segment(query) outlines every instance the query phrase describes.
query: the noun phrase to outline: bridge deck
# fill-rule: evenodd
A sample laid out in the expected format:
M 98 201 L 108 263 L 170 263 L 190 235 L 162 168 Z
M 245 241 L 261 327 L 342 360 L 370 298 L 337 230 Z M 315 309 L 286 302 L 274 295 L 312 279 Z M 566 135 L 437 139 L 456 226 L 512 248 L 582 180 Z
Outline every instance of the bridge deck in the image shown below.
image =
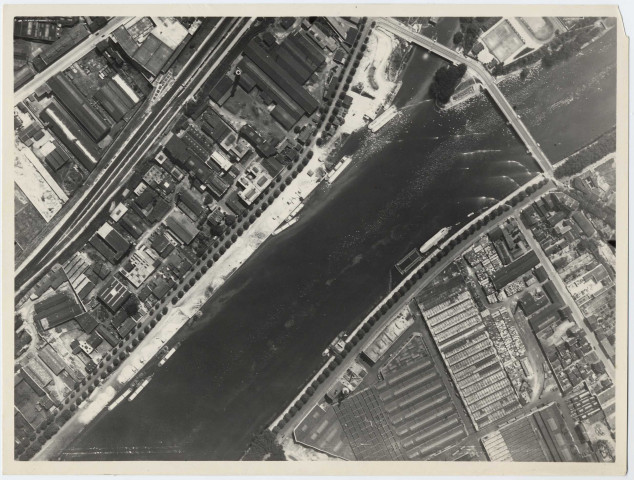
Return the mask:
M 546 176 L 552 178 L 553 174 L 553 166 L 538 144 L 499 88 L 494 79 L 482 64 L 459 53 L 431 39 L 411 30 L 396 20 L 386 18 L 382 18 L 377 21 L 384 29 L 412 43 L 419 45 L 449 61 L 455 64 L 464 63 L 472 71 L 489 93 L 493 100 L 526 147 L 528 152 L 533 156 Z

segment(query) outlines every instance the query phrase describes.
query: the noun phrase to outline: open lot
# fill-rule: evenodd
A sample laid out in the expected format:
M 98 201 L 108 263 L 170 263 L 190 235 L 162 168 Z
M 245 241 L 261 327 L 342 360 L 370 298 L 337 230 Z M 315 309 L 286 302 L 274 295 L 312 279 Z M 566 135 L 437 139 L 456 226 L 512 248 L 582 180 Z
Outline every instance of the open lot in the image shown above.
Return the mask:
M 15 185 L 14 195 L 15 201 L 15 214 L 14 218 L 15 224 L 15 232 L 16 254 L 19 246 L 20 251 L 43 229 L 47 222 L 33 205 L 22 191 L 18 185 Z
M 354 460 L 355 457 L 349 442 L 341 427 L 334 410 L 330 405 L 322 407 L 318 405 L 308 414 L 295 431 L 295 437 L 297 441 L 304 445 L 308 445 L 316 449 L 347 460 Z

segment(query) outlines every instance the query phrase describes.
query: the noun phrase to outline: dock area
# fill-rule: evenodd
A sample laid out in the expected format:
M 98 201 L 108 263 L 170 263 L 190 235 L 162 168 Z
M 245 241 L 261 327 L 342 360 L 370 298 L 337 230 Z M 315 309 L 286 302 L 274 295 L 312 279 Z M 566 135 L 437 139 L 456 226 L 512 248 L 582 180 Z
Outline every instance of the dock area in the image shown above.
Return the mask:
M 422 245 L 419 250 L 421 254 L 424 254 L 431 250 L 437 248 L 440 241 L 444 239 L 451 229 L 448 227 L 444 227 Z
M 395 106 L 392 106 L 386 110 L 372 121 L 368 126 L 369 130 L 374 133 L 378 132 L 382 128 L 397 115 L 398 111 Z
M 153 376 L 150 376 L 144 380 L 132 393 L 128 398 L 128 401 L 133 401 L 149 383 L 151 381 L 152 377 Z
M 406 274 L 411 270 L 422 260 L 422 256 L 417 249 L 414 249 L 411 251 L 396 264 L 396 268 L 398 272 L 402 275 Z
M 348 166 L 352 159 L 350 156 L 344 156 L 334 167 L 328 174 L 326 177 L 327 184 L 332 184 L 336 179 L 344 170 Z
M 129 396 L 132 391 L 132 389 L 127 389 L 124 393 L 117 398 L 114 402 L 109 405 L 108 410 L 109 411 L 111 411 L 117 406 L 125 399 Z

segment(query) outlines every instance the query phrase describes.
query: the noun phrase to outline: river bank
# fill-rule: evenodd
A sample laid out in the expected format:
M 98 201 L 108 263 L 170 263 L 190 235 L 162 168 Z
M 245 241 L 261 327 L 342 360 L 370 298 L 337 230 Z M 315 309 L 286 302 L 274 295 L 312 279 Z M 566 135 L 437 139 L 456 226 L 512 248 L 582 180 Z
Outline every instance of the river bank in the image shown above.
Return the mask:
M 415 48 L 403 75 L 403 84 L 393 101 L 404 113 L 374 136 L 365 129 L 352 133 L 342 150 L 333 153 L 335 157 L 349 155 L 353 160 L 332 185 L 320 184 L 306 201 L 299 222 L 270 239 L 236 270 L 203 306 L 201 318 L 190 328 L 182 329 L 175 338 L 181 341 L 181 346 L 133 402 L 124 402 L 91 424 L 60 458 L 73 460 L 90 458 L 90 452 L 100 451 L 102 460 L 227 460 L 240 458 L 253 435 L 267 425 L 285 408 L 309 376 L 323 364 L 322 351 L 341 330 L 352 330 L 390 289 L 390 273 L 398 259 L 442 228 L 465 220 L 469 214 L 486 208 L 534 176 L 536 167 L 485 97 L 475 100 L 459 111 L 438 112 L 426 98 L 430 77 L 443 62 Z M 485 134 L 492 130 L 500 133 L 495 137 Z M 449 32 L 454 26 L 451 19 L 446 26 Z
M 203 276 L 149 333 L 142 343 L 130 355 L 121 369 L 110 377 L 91 394 L 82 405 L 81 411 L 75 416 L 77 420 L 72 426 L 77 433 L 92 421 L 120 394 L 128 387 L 129 383 L 161 349 L 211 297 L 214 291 L 222 285 L 284 221 L 318 185 L 322 179 L 311 174 L 323 162 L 315 156 L 289 187 L 282 192 L 279 197 Z M 51 448 L 47 445 L 40 451 L 35 459 L 48 460 L 59 450 L 58 442 L 51 441 Z
M 138 374 L 200 309 L 225 282 L 314 190 L 323 178 L 314 175 L 314 170 L 322 164 L 323 160 L 315 156 L 289 187 L 284 190 L 276 200 L 227 251 L 178 302 L 148 334 L 138 348 L 132 351 L 119 371 L 114 373 L 91 394 L 82 405 L 78 413 L 61 429 L 68 431 L 66 435 L 53 437 L 35 457 L 36 460 L 49 460 L 60 452 L 61 443 L 58 438 L 67 440 L 70 432 L 77 434 L 98 416 L 120 394 L 124 391 Z
M 389 68 L 391 56 L 397 47 L 397 40 L 394 35 L 380 28 L 375 28 L 372 33 L 367 46 L 368 54 L 363 57 L 351 82 L 353 88 L 349 94 L 353 100 L 345 121 L 340 130 L 341 134 L 349 134 L 362 128 L 377 116 L 377 112 L 387 109 L 398 91 L 400 84 L 400 78 L 390 78 Z
M 345 341 L 350 347 L 344 355 L 343 360 L 335 362 L 335 357 L 331 356 L 321 369 L 305 383 L 302 389 L 286 408 L 269 426 L 269 430 L 277 433 L 277 439 L 289 459 L 294 459 L 298 452 L 303 453 L 306 448 L 294 441 L 294 431 L 297 426 L 324 397 L 331 388 L 336 379 L 341 377 L 360 352 L 368 345 L 374 342 L 385 326 L 416 294 L 422 285 L 427 284 L 457 254 L 463 251 L 478 237 L 484 233 L 479 229 L 469 234 L 469 228 L 480 223 L 488 216 L 497 219 L 486 222 L 486 230 L 513 214 L 508 207 L 512 198 L 517 196 L 519 188 L 501 199 L 478 216 L 473 218 L 448 237 L 438 238 L 434 245 L 439 249 L 449 248 L 453 250 L 452 255 L 428 266 L 432 256 L 425 259 L 410 272 L 396 285 L 389 292 L 346 337 Z M 521 202 L 526 205 L 545 192 L 553 188 L 553 184 L 548 182 L 540 173 L 521 187 L 524 191 L 531 186 L 540 187 Z M 419 283 L 418 288 L 407 287 L 408 282 Z M 378 324 L 374 326 L 373 317 L 380 315 Z M 423 277 L 419 277 L 418 271 L 429 270 Z M 363 340 L 350 342 L 354 338 L 358 338 L 360 333 Z M 328 370 L 325 381 L 318 380 Z M 369 332 L 365 338 L 361 331 Z M 324 453 L 315 451 L 316 456 Z M 309 394 L 309 387 L 314 391 Z M 456 244 L 451 247 L 452 241 Z M 330 457 L 333 461 L 338 459 Z
M 149 333 L 137 349 L 133 350 L 121 369 L 106 379 L 80 406 L 81 411 L 76 415 L 63 427 L 64 433 L 57 436 L 47 443 L 37 455 L 36 459 L 47 460 L 59 455 L 64 445 L 98 417 L 124 392 L 132 380 L 136 378 L 159 353 L 166 343 L 170 342 L 210 299 L 216 290 L 222 286 L 230 276 L 238 270 L 268 238 L 280 232 L 280 228 L 292 215 L 300 210 L 304 203 L 325 178 L 324 164 L 333 153 L 338 145 L 340 137 L 334 137 L 332 141 L 323 147 L 315 147 L 313 157 L 293 182 L 280 195 L 276 200 L 227 251 L 218 261 L 213 264 L 196 284 L 190 289 Z M 375 55 L 374 59 L 382 64 L 386 63 L 391 53 L 390 49 L 383 49 L 379 52 L 386 57 Z M 349 162 L 340 162 L 337 171 L 340 175 Z M 356 110 L 351 108 L 346 117 L 346 121 L 355 116 Z M 380 102 L 386 101 L 386 97 L 377 97 Z

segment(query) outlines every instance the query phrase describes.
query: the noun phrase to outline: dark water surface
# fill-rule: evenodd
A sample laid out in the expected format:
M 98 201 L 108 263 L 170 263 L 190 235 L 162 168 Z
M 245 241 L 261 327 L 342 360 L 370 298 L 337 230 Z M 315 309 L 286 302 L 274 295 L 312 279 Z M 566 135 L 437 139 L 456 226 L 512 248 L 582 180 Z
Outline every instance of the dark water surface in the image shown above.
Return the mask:
M 531 73 L 526 83 L 518 79 L 502 82 L 501 89 L 508 97 L 552 163 L 556 163 L 594 140 L 599 136 L 614 127 L 616 123 L 616 80 L 617 72 L 616 43 L 617 33 L 615 28 L 582 50 L 580 54 L 549 69 L 542 69 Z
M 181 334 L 184 343 L 133 402 L 125 401 L 93 423 L 68 449 L 63 459 L 154 460 L 235 460 L 241 456 L 251 438 L 279 413 L 323 360 L 321 353 L 340 330 L 353 328 L 388 291 L 394 264 L 413 248 L 418 247 L 444 226 L 454 225 L 506 195 L 533 176 L 537 168 L 486 97 L 476 99 L 450 112 L 438 112 L 425 97 L 430 79 L 442 61 L 416 50 L 405 72 L 404 83 L 395 102 L 404 112 L 376 135 L 355 134 L 345 147 L 346 154 L 354 153 L 354 162 L 330 187 L 323 186 L 309 199 L 299 221 L 281 234 L 268 240 L 215 294 L 203 309 L 203 321 Z M 456 24 L 446 19 L 441 26 L 441 40 L 448 40 Z

